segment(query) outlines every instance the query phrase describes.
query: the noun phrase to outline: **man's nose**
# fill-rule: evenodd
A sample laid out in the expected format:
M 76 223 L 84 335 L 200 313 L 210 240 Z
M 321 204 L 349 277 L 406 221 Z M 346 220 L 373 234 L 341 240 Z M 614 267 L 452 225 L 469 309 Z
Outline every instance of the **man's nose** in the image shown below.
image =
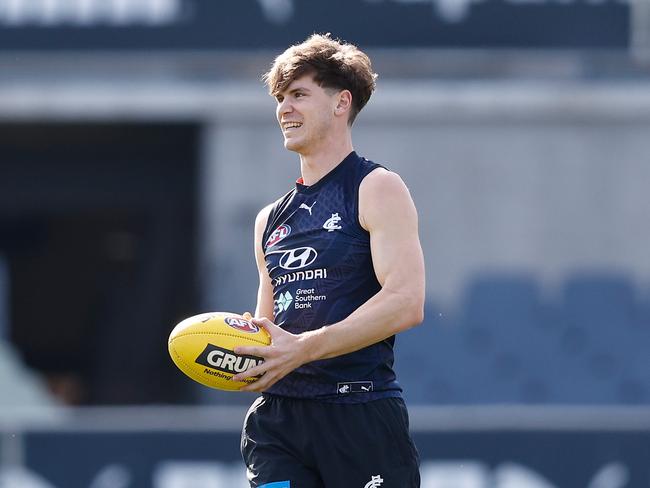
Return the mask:
M 281 115 L 283 114 L 290 113 L 292 109 L 291 103 L 285 98 L 279 103 L 278 108 L 278 114 Z

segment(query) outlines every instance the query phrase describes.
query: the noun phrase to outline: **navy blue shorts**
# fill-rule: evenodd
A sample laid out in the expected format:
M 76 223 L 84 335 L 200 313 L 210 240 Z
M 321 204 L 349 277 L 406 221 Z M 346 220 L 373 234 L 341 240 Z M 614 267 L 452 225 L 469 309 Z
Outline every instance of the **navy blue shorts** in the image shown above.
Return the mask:
M 407 408 L 401 398 L 387 398 L 359 404 L 337 404 L 274 396 L 265 394 L 254 402 L 245 419 L 241 442 L 242 455 L 246 464 L 251 487 L 259 488 L 420 488 L 419 455 L 409 433 Z

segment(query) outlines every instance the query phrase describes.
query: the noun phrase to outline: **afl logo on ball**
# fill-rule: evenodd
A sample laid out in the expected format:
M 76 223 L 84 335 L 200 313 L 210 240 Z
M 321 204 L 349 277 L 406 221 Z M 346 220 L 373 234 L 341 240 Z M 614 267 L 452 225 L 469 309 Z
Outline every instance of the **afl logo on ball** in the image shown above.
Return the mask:
M 266 242 L 266 247 L 268 248 L 273 246 L 278 243 L 285 238 L 291 233 L 291 227 L 286 224 L 282 224 L 271 234 Z
M 244 319 L 233 317 L 226 317 L 224 320 L 226 324 L 238 330 L 249 333 L 255 333 L 259 332 L 259 327 Z

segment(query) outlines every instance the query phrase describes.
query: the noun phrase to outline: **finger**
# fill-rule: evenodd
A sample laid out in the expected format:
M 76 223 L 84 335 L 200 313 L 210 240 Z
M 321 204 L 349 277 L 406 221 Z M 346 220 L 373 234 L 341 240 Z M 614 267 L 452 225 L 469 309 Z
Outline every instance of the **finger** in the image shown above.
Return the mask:
M 238 346 L 234 348 L 234 353 L 238 355 L 257 356 L 257 357 L 266 358 L 271 351 L 269 346 Z
M 253 318 L 250 312 L 244 312 L 242 315 L 242 317 L 246 320 L 251 321 L 252 317 Z
M 241 391 L 254 392 L 261 392 L 271 387 L 276 381 L 275 379 L 272 379 L 270 375 L 265 375 L 256 381 L 245 386 L 239 389 Z
M 282 329 L 279 327 L 266 317 L 261 318 L 254 318 L 250 320 L 255 325 L 263 327 L 273 338 L 273 334 L 277 331 Z
M 256 381 L 253 383 L 249 384 L 239 389 L 239 391 L 248 392 L 261 392 L 265 390 L 267 388 L 259 386 Z
M 247 378 L 255 377 L 264 375 L 265 372 L 269 370 L 271 366 L 266 363 L 261 364 L 249 369 L 241 373 L 235 375 L 230 379 L 233 381 L 242 381 Z

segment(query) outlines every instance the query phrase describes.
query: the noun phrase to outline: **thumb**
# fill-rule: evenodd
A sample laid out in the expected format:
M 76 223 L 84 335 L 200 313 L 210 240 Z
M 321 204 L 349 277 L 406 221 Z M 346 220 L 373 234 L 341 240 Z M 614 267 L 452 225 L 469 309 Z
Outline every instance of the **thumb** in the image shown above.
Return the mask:
M 260 326 L 267 330 L 267 332 L 273 336 L 274 332 L 280 328 L 265 316 L 261 318 L 252 318 L 251 321 L 254 325 Z
M 249 312 L 244 312 L 242 315 L 242 317 L 246 320 L 251 321 L 252 317 L 251 313 Z

